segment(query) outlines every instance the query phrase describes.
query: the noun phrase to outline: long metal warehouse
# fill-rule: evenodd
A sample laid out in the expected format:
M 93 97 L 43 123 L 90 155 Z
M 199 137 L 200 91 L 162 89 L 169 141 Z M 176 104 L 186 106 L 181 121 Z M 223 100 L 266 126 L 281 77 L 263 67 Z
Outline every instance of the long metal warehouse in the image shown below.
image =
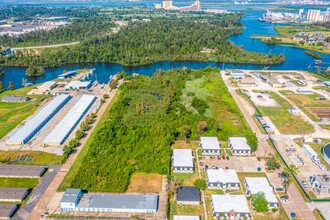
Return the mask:
M 67 114 L 57 125 L 51 132 L 43 141 L 43 145 L 48 146 L 58 146 L 62 145 L 69 136 L 79 122 L 80 121 L 96 99 L 96 97 L 91 95 L 83 95 Z
M 60 95 L 56 97 L 49 103 L 43 108 L 20 129 L 6 141 L 6 144 L 11 145 L 21 145 L 25 144 L 31 140 L 35 134 L 37 134 L 44 125 L 63 107 L 67 102 L 70 98 L 70 96 L 68 95 Z

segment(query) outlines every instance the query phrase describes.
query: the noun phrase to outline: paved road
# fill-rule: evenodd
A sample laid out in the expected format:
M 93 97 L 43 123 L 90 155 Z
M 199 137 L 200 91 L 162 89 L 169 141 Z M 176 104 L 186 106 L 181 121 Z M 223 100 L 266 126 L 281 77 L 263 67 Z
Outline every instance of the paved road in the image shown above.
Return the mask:
M 28 216 L 33 210 L 39 200 L 45 192 L 60 169 L 60 165 L 55 167 L 48 167 L 48 172 L 47 172 L 45 177 L 43 177 L 41 183 L 33 190 L 31 195 L 25 205 L 20 209 L 19 210 L 17 214 L 13 219 L 16 220 L 27 219 Z
M 92 126 L 90 130 L 87 133 L 80 141 L 80 145 L 76 148 L 76 152 L 73 154 L 71 154 L 67 160 L 62 166 L 51 183 L 48 187 L 46 191 L 39 200 L 37 204 L 28 218 L 29 220 L 44 219 L 40 216 L 46 211 L 46 206 L 48 211 L 49 208 L 48 205 L 52 199 L 61 183 L 77 157 L 86 143 L 90 136 L 94 130 L 100 119 L 106 110 L 109 104 L 115 95 L 118 90 L 119 89 L 115 89 L 110 92 L 110 98 L 105 101 L 107 102 L 103 104 L 97 114 L 96 120 L 97 120 Z M 119 82 L 119 86 L 123 82 L 122 80 Z
M 71 46 L 79 44 L 81 42 L 72 42 L 70 43 L 65 43 L 61 44 L 49 45 L 38 46 L 24 47 L 15 48 L 11 48 L 12 51 L 24 50 L 39 49 L 50 48 L 54 48 L 64 46 Z

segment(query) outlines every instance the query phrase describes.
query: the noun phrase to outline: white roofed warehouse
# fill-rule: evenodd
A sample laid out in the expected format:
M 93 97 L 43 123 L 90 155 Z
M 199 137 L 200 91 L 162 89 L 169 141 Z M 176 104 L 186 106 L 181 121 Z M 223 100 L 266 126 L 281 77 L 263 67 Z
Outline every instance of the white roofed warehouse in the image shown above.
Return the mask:
M 202 154 L 205 155 L 220 155 L 220 145 L 217 137 L 201 137 L 200 140 L 200 146 L 202 150 Z
M 278 206 L 278 201 L 273 191 L 273 189 L 270 185 L 266 177 L 245 177 L 244 182 L 245 187 L 246 189 L 246 193 L 247 195 L 251 195 L 256 194 L 260 192 L 263 192 L 268 203 L 268 207 L 271 208 L 277 208 Z
M 152 194 L 126 194 L 94 193 L 83 193 L 81 189 L 67 189 L 62 198 L 60 205 L 62 211 L 70 211 L 97 212 L 115 212 L 138 213 L 156 213 L 158 210 L 159 196 Z
M 13 135 L 6 141 L 7 146 L 8 145 L 22 145 L 28 143 L 41 129 L 44 125 L 48 123 L 53 116 L 65 105 L 70 98 L 70 96 L 68 95 L 61 95 L 57 96 L 52 100 L 43 108 L 38 112 L 23 126 Z
M 233 219 L 239 219 L 250 218 L 251 216 L 250 212 L 246 198 L 242 195 L 212 195 L 211 200 L 212 213 L 214 217 L 226 218 Z
M 69 136 L 79 122 L 92 105 L 96 99 L 96 97 L 91 95 L 83 95 L 78 101 L 65 116 L 57 125 L 48 135 L 44 140 L 43 143 L 44 146 L 58 146 L 62 145 Z
M 174 149 L 173 152 L 172 160 L 173 172 L 177 173 L 181 172 L 186 173 L 190 173 L 194 172 L 193 156 L 192 151 L 191 149 Z
M 228 145 L 231 150 L 233 155 L 251 155 L 251 147 L 248 145 L 247 140 L 245 137 L 230 137 L 228 140 Z

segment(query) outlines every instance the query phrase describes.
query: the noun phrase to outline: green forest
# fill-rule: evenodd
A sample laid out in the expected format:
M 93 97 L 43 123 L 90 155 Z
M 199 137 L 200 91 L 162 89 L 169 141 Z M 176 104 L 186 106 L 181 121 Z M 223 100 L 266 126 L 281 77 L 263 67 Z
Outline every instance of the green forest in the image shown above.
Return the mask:
M 170 170 L 170 157 L 171 153 L 170 146 L 178 138 L 198 139 L 202 135 L 208 136 L 212 135 L 217 136 L 222 140 L 226 140 L 230 136 L 246 136 L 253 149 L 257 148 L 257 140 L 255 135 L 248 126 L 245 120 L 226 87 L 219 73 L 219 69 L 209 67 L 203 70 L 177 69 L 166 71 L 158 70 L 152 77 L 142 76 L 127 76 L 124 83 L 119 89 L 119 95 L 109 112 L 108 117 L 94 135 L 87 152 L 78 169 L 74 171 L 75 175 L 69 187 L 82 188 L 90 191 L 107 192 L 125 192 L 129 184 L 131 175 L 136 172 L 153 172 L 168 175 Z
M 0 65 L 19 66 L 33 66 L 52 67 L 62 65 L 69 63 L 92 62 L 110 62 L 119 63 L 127 66 L 148 65 L 156 62 L 165 61 L 208 61 L 232 63 L 270 64 L 277 64 L 285 61 L 284 55 L 274 55 L 252 52 L 248 52 L 228 41 L 228 37 L 241 33 L 243 27 L 240 21 L 242 14 L 215 15 L 192 13 L 187 13 L 183 15 L 174 13 L 172 14 L 156 13 L 149 15 L 151 20 L 150 22 L 139 21 L 135 22 L 127 18 L 129 13 L 137 14 L 135 10 L 127 11 L 125 15 L 128 20 L 128 25 L 124 27 L 116 34 L 109 34 L 109 28 L 114 26 L 109 20 L 114 19 L 122 18 L 125 16 L 118 12 L 101 12 L 95 21 L 95 25 L 91 20 L 81 21 L 78 19 L 74 21 L 74 25 L 62 29 L 57 29 L 48 33 L 37 32 L 13 39 L 13 43 L 23 44 L 50 43 L 82 40 L 80 44 L 74 46 L 45 49 L 40 50 L 36 53 L 24 51 L 17 51 L 14 56 L 0 57 Z M 5 43 L 10 44 L 10 40 L 5 37 L 0 38 Z M 202 53 L 202 49 L 210 49 L 210 53 Z

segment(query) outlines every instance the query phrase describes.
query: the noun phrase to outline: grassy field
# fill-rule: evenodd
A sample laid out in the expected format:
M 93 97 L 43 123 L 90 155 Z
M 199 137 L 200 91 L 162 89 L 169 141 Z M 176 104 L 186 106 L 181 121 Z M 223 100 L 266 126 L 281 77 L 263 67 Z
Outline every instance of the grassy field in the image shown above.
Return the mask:
M 26 188 L 35 188 L 38 184 L 38 179 L 34 178 L 0 178 L 0 186 L 3 187 L 9 187 Z
M 292 108 L 291 104 L 282 98 L 277 94 L 273 92 L 268 93 L 282 106 L 280 107 L 258 107 L 263 116 L 268 116 L 272 121 L 281 134 L 301 134 L 302 130 L 308 133 L 312 133 L 314 131 L 314 127 L 308 123 L 303 120 L 301 116 L 292 116 L 288 111 L 289 108 Z
M 323 90 L 327 92 L 330 92 L 330 87 L 324 86 L 316 86 L 312 88 L 318 90 Z
M 60 165 L 62 161 L 63 157 L 58 155 L 39 151 L 0 151 L 0 163 L 20 164 L 29 165 Z M 32 158 L 31 161 L 17 162 L 13 161 L 16 159 L 17 161 L 18 159 L 23 156 L 28 156 Z
M 162 189 L 162 177 L 160 174 L 154 173 L 147 174 L 145 173 L 137 173 L 133 174 L 130 180 L 130 184 L 129 184 L 127 192 L 140 193 L 160 193 Z
M 194 173 L 172 173 L 172 177 L 177 180 L 177 181 L 181 183 L 181 185 L 188 186 L 193 186 L 194 181 L 198 179 L 199 179 L 197 172 L 197 170 L 196 169 Z
M 201 216 L 201 219 L 205 219 L 204 216 L 203 205 L 179 205 L 174 201 L 171 202 L 170 211 L 170 219 L 173 219 L 173 216 L 176 215 L 190 215 Z
M 106 121 L 109 115 L 109 111 L 113 105 L 116 101 L 121 92 L 122 91 L 118 90 L 115 96 L 107 108 L 96 127 L 94 131 L 91 135 L 83 148 L 71 167 L 69 171 L 62 182 L 59 188 L 58 187 L 58 191 L 65 191 L 69 186 L 70 188 L 70 184 L 78 171 L 79 171 L 79 168 L 82 164 L 84 157 L 88 152 L 88 150 L 93 141 L 94 138 L 98 138 L 96 136 L 96 131 L 102 128 L 102 124 Z
M 188 144 L 186 141 L 182 140 L 176 140 L 174 144 L 172 144 L 171 149 L 191 149 L 194 153 L 195 151 L 199 146 L 199 141 L 190 141 Z
M 293 102 L 307 115 L 314 121 L 318 121 L 321 119 L 311 110 L 307 108 L 310 108 L 315 107 L 326 108 L 330 108 L 330 100 L 319 100 L 319 98 L 323 96 L 315 93 L 311 94 L 297 94 L 293 93 L 290 91 L 282 90 L 284 91 L 280 91 L 280 92 Z
M 40 102 L 41 100 L 44 96 L 42 95 L 29 95 L 29 97 L 35 100 L 34 102 L 16 103 L 12 103 L 0 102 L 0 138 L 4 137 L 6 135 L 13 129 L 19 125 L 24 120 L 35 112 L 37 108 L 36 103 Z M 11 95 L 22 96 L 26 96 L 28 92 L 33 88 L 31 87 L 25 87 L 27 88 L 23 88 L 15 90 L 10 91 L 6 91 L 0 94 L 0 99 L 4 96 Z

